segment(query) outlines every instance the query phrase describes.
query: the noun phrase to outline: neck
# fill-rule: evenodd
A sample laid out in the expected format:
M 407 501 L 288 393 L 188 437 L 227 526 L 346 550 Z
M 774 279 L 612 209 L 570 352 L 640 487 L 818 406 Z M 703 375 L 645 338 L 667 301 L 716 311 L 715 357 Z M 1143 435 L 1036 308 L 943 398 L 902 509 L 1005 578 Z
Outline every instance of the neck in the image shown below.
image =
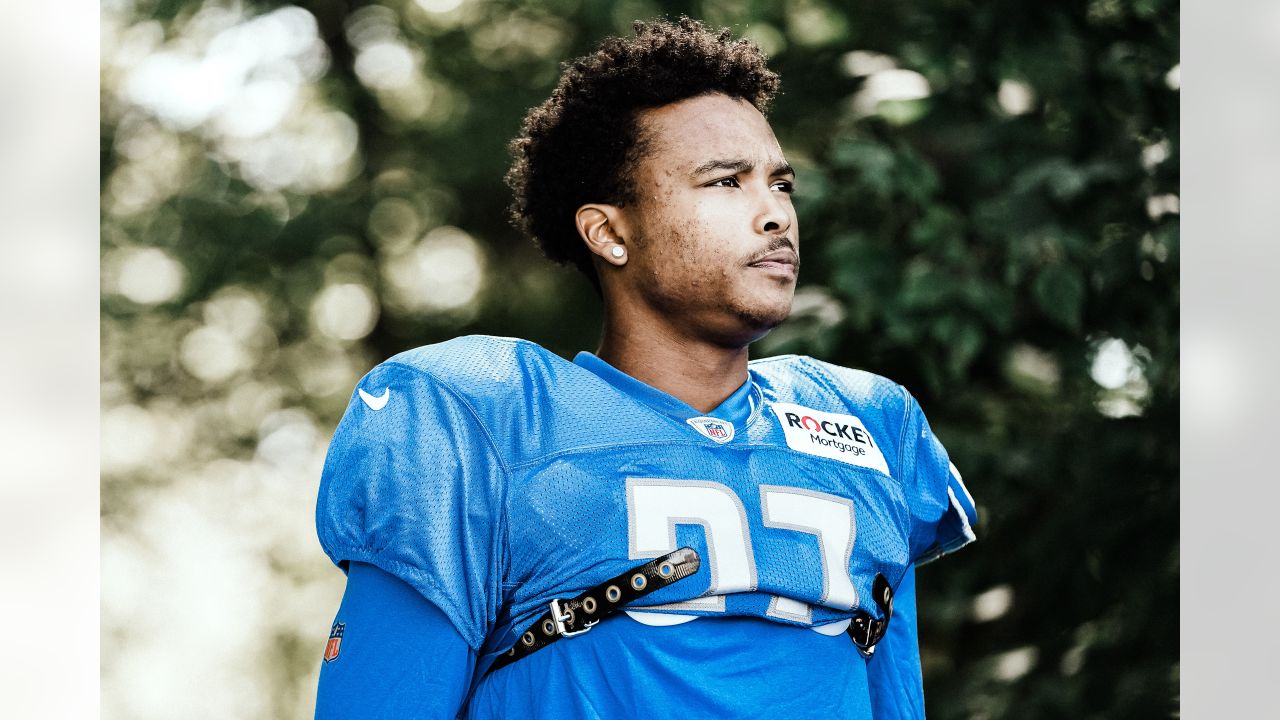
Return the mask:
M 704 414 L 718 406 L 747 380 L 748 346 L 727 347 L 680 333 L 667 325 L 639 327 L 606 313 L 601 342 L 597 355 L 614 367 L 630 376 L 677 398 Z

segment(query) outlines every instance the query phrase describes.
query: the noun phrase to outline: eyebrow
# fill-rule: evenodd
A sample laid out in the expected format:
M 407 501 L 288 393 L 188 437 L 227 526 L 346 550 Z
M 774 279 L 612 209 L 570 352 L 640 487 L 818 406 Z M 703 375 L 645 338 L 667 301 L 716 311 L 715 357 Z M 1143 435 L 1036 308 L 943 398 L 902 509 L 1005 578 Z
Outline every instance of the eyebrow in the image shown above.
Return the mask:
M 694 168 L 691 175 L 700 176 L 715 171 L 731 171 L 737 173 L 750 172 L 755 169 L 755 164 L 745 159 L 715 159 L 703 163 Z M 788 163 L 783 161 L 774 165 L 770 171 L 770 176 L 787 175 L 795 175 L 794 168 Z

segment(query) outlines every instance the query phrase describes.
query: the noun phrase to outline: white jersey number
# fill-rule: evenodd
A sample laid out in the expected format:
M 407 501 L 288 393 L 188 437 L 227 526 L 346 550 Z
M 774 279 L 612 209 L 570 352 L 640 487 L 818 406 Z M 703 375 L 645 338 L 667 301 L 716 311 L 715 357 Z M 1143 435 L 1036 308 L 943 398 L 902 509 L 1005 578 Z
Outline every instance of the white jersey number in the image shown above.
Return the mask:
M 633 560 L 657 557 L 676 550 L 676 525 L 701 525 L 706 539 L 707 557 L 703 558 L 712 579 L 703 598 L 653 607 L 666 610 L 689 609 L 723 613 L 726 593 L 754 591 L 757 587 L 756 565 L 745 508 L 736 493 L 725 485 L 713 481 L 628 478 L 626 487 L 629 527 L 629 555 Z M 857 604 L 858 596 L 848 569 L 857 528 L 851 501 L 847 498 L 793 487 L 761 485 L 762 525 L 816 535 L 821 556 L 822 604 L 849 610 Z M 775 595 L 767 613 L 776 617 L 811 622 L 811 609 L 806 603 Z M 693 620 L 697 616 L 627 611 L 633 618 L 648 624 L 670 625 Z M 832 635 L 843 631 L 846 623 L 836 623 L 840 627 L 824 626 L 819 631 Z

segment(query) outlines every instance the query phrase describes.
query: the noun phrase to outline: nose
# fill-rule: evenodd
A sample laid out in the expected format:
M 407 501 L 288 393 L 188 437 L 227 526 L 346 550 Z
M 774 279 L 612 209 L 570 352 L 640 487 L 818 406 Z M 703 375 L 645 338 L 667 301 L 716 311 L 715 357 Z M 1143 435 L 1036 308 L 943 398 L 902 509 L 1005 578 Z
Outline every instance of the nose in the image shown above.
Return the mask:
M 767 188 L 763 192 L 759 200 L 753 224 L 756 232 L 760 234 L 773 235 L 778 235 L 786 233 L 791 229 L 792 221 L 792 213 L 790 204 L 787 198 L 781 196 L 785 194 L 771 188 Z

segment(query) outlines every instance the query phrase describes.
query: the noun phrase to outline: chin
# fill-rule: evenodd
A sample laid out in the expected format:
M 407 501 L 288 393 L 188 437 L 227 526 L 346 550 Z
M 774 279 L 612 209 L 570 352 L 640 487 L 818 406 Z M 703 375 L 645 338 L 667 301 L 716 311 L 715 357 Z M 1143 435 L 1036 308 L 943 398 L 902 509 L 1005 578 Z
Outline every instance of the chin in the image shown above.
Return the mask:
M 788 292 L 784 300 L 780 299 L 770 302 L 758 302 L 739 306 L 736 313 L 737 319 L 743 328 L 744 340 L 744 345 L 759 339 L 786 320 L 790 315 L 792 304 L 792 294 Z

